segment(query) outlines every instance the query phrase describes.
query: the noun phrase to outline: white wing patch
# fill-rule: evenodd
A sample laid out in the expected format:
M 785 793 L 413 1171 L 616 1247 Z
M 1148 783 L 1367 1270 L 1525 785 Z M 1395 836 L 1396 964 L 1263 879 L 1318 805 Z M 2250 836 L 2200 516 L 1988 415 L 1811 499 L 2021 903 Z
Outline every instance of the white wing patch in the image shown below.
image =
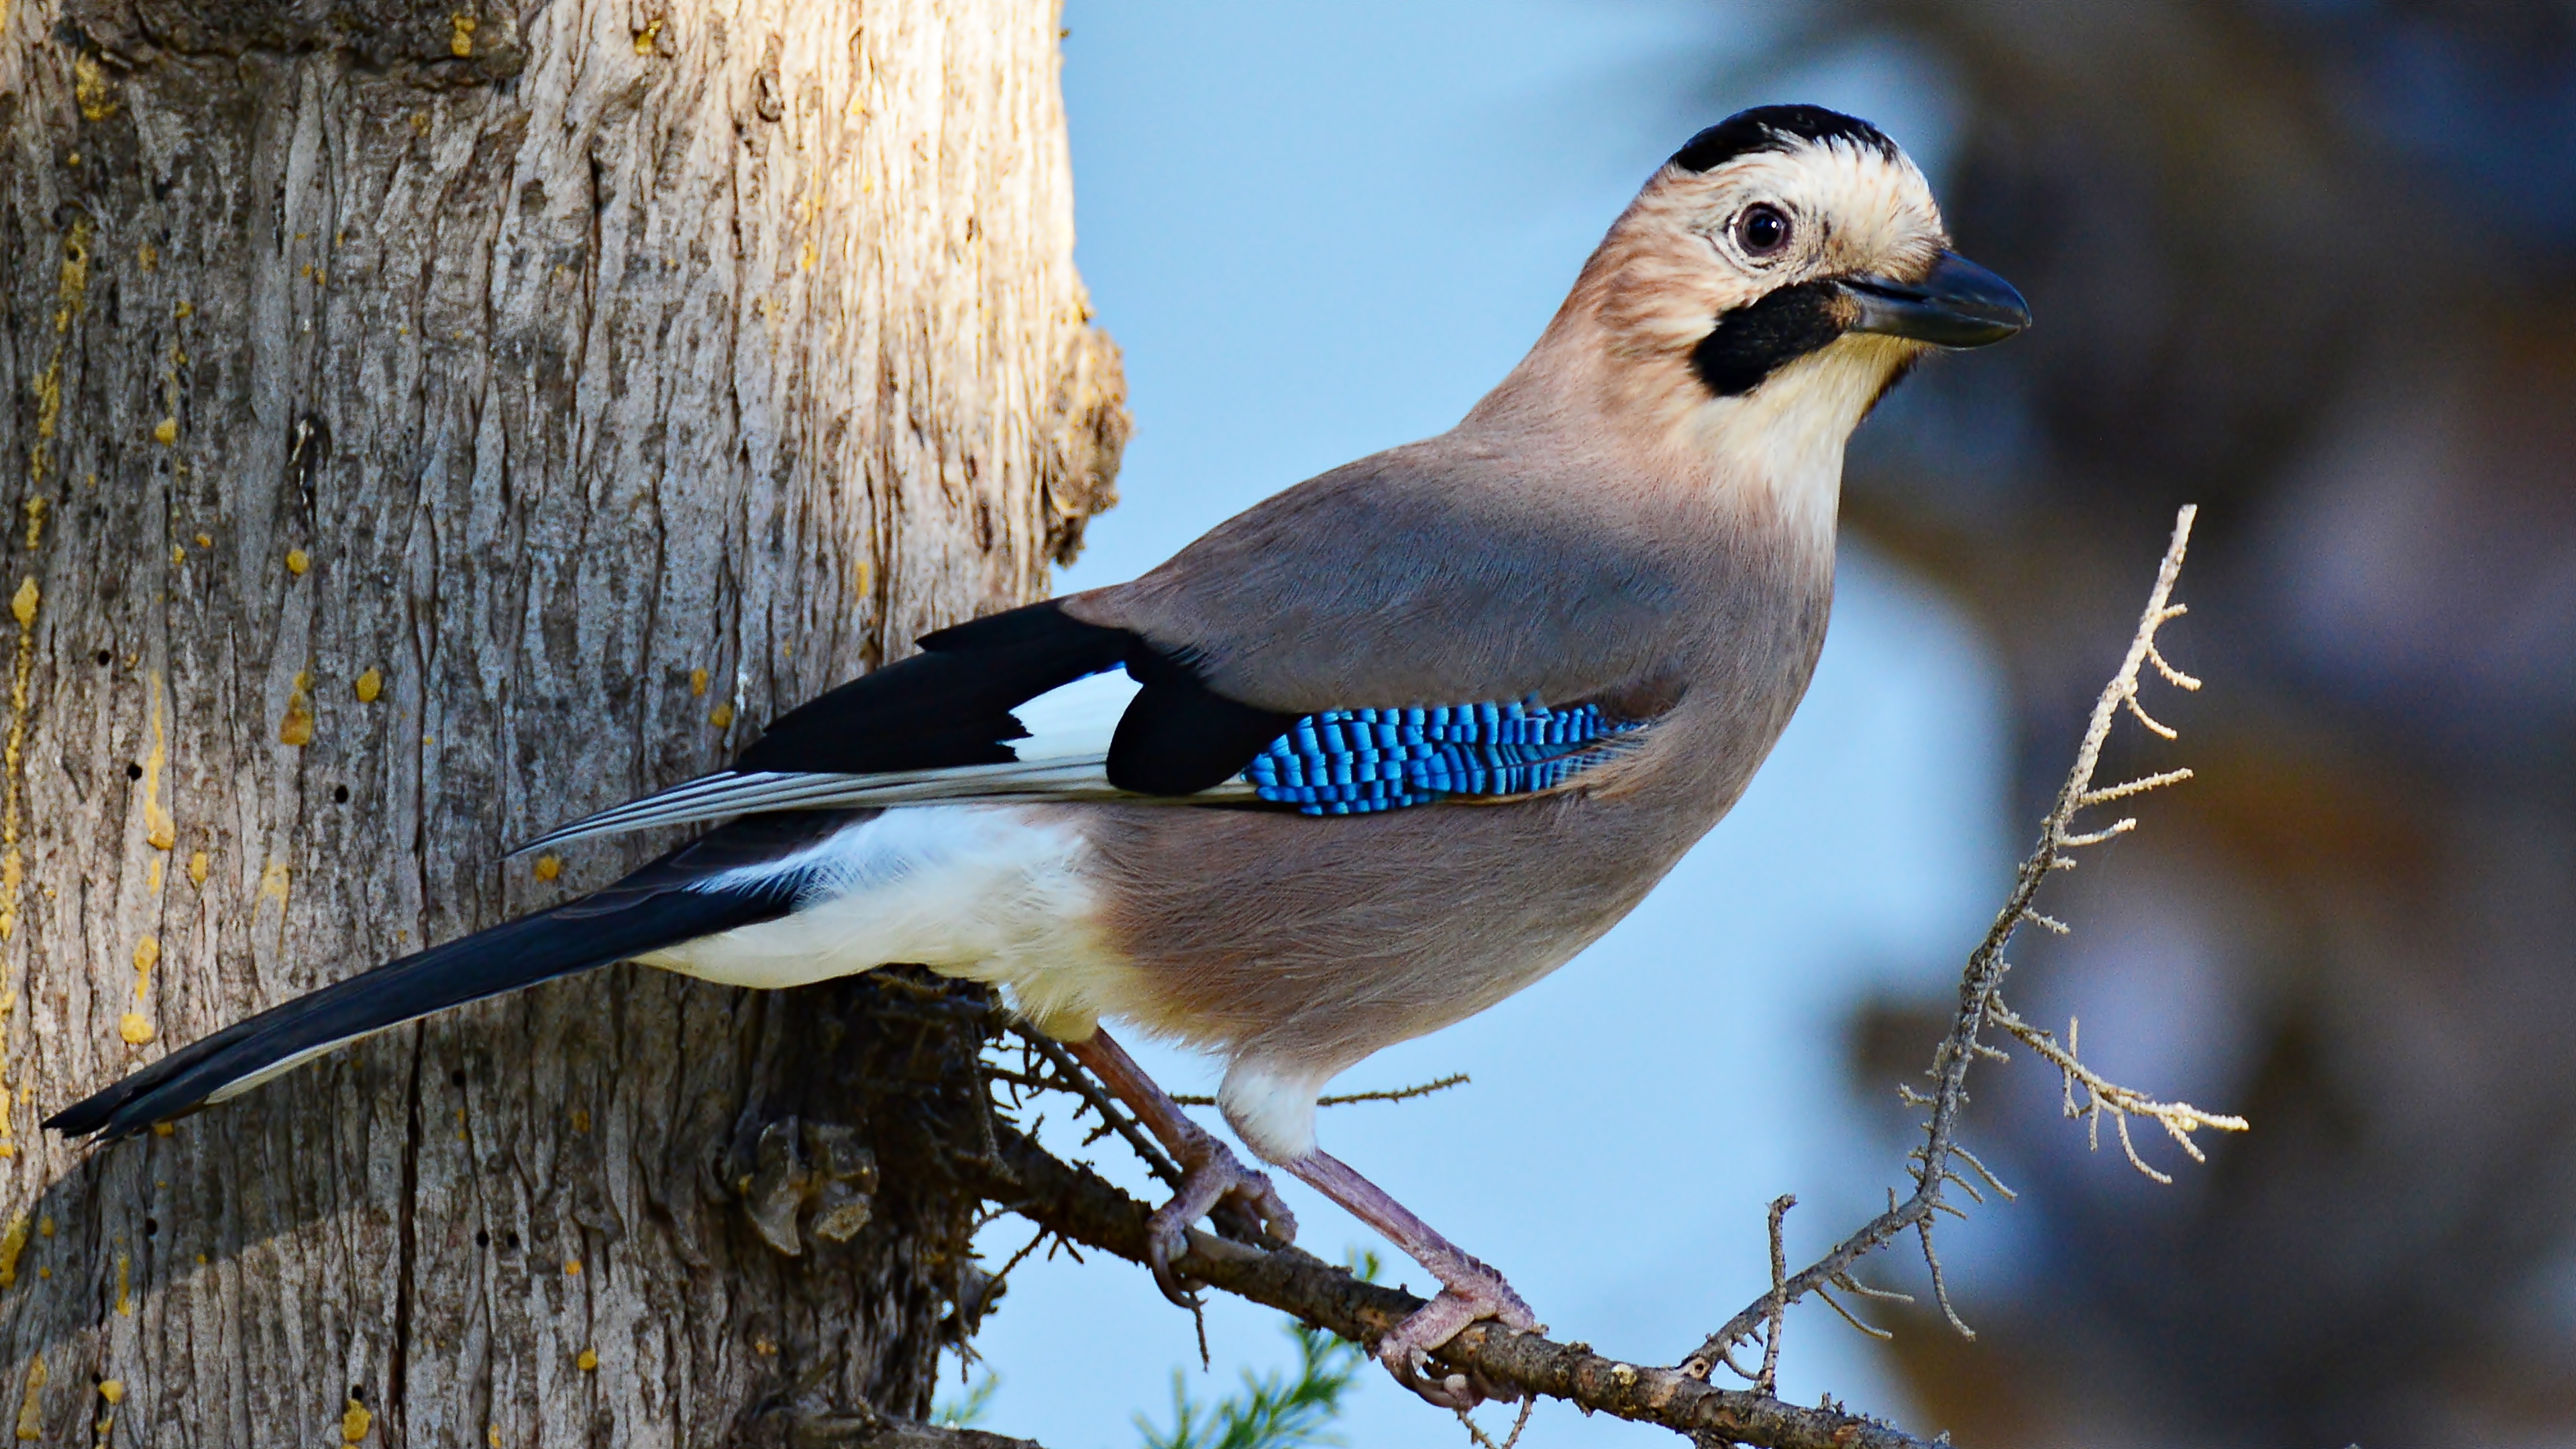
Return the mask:
M 1130 1011 L 1149 997 L 1133 969 L 1099 937 L 1096 891 L 1082 873 L 1088 849 L 1077 828 L 1015 809 L 968 805 L 893 811 L 855 822 L 794 855 L 708 877 L 693 888 L 722 891 L 792 876 L 801 882 L 796 908 L 783 917 L 687 941 L 636 958 L 651 965 L 726 984 L 771 989 L 852 975 L 892 962 L 918 962 L 944 974 L 1004 985 L 1024 1014 L 1080 1036 L 1100 1014 Z
M 1142 687 L 1121 667 L 1086 676 L 1030 699 L 1011 711 L 1030 737 L 1011 742 L 1012 751 L 1022 763 L 1078 759 L 1103 762 L 1119 721 Z
M 726 772 L 702 777 L 559 828 L 515 849 L 514 856 L 579 839 L 655 827 L 706 822 L 747 813 L 800 809 L 848 809 L 969 800 L 998 803 L 1160 798 L 1128 795 L 1108 784 L 1105 761 L 1118 721 L 1141 687 L 1121 667 L 1081 678 L 1027 701 L 1011 711 L 1029 737 L 1008 742 L 1015 761 L 933 769 L 855 774 L 807 772 Z M 1251 798 L 1250 786 L 1234 781 L 1188 798 L 1192 802 L 1215 803 Z

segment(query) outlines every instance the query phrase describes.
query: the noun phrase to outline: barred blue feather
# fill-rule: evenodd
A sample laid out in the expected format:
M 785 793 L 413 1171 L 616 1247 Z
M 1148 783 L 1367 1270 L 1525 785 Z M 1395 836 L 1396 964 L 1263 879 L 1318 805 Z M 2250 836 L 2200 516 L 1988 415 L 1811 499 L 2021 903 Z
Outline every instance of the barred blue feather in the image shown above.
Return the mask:
M 1242 775 L 1262 800 L 1293 805 L 1309 816 L 1360 814 L 1431 803 L 1447 796 L 1504 796 L 1552 789 L 1605 758 L 1617 737 L 1640 726 L 1610 720 L 1593 704 L 1553 710 L 1534 701 L 1427 708 L 1333 710 L 1303 717 L 1256 756 Z

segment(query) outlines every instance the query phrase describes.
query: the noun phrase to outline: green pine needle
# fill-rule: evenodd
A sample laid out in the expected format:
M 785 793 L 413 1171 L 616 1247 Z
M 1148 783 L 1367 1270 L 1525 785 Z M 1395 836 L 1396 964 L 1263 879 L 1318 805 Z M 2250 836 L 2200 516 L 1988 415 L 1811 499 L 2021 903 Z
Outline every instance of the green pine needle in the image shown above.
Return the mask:
M 985 1416 L 998 1385 L 998 1374 L 987 1372 L 969 1386 L 962 1397 L 954 1399 L 942 1398 L 934 1404 L 932 1424 L 950 1428 L 967 1428 L 977 1426 Z
M 1275 1370 L 1258 1376 L 1245 1369 L 1241 1390 L 1210 1406 L 1189 1395 L 1183 1372 L 1174 1373 L 1174 1423 L 1169 1432 L 1159 1429 L 1141 1413 L 1135 1419 L 1147 1449 L 1304 1449 L 1343 1443 L 1330 1429 L 1369 1357 L 1365 1349 L 1319 1329 L 1292 1322 L 1288 1327 L 1301 1359 L 1293 1376 Z

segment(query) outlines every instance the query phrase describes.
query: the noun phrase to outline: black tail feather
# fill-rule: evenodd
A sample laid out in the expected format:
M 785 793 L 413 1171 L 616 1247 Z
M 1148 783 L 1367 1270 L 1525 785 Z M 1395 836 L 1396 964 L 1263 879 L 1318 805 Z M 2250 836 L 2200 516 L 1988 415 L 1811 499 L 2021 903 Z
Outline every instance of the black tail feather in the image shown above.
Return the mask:
M 702 891 L 642 880 L 655 866 L 634 879 L 589 898 L 506 923 L 394 961 L 272 1008 L 189 1045 L 45 1120 L 44 1127 L 76 1137 L 97 1132 L 101 1141 L 114 1141 L 195 1111 L 222 1089 L 275 1070 L 297 1058 L 446 1009 L 644 954 L 667 945 L 782 915 L 790 902 L 779 891 Z

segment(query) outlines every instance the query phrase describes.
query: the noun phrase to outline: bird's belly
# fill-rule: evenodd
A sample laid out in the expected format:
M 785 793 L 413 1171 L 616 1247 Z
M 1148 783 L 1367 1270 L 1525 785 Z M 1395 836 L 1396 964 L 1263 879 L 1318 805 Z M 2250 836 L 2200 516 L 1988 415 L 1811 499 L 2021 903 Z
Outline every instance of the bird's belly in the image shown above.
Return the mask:
M 1143 1009 L 1128 1013 L 1158 1032 L 1228 1052 L 1337 1070 L 1378 1049 L 1440 1028 L 1491 1006 L 1561 965 L 1629 910 L 1717 813 L 1707 806 L 1665 812 L 1554 797 L 1483 807 L 1436 807 L 1338 820 L 1240 812 L 1099 807 L 1090 831 L 1103 887 L 1103 935 L 1149 985 Z
M 1022 1010 L 1051 1032 L 1086 1036 L 1103 1005 L 1132 991 L 1127 970 L 1096 930 L 1096 890 L 1082 874 L 1086 845 L 1079 831 L 1018 806 L 941 806 L 892 809 L 859 821 L 799 857 L 756 869 L 797 870 L 810 876 L 794 910 L 780 918 L 704 937 L 639 958 L 647 964 L 723 984 L 766 989 L 792 988 L 903 962 L 1008 988 Z

